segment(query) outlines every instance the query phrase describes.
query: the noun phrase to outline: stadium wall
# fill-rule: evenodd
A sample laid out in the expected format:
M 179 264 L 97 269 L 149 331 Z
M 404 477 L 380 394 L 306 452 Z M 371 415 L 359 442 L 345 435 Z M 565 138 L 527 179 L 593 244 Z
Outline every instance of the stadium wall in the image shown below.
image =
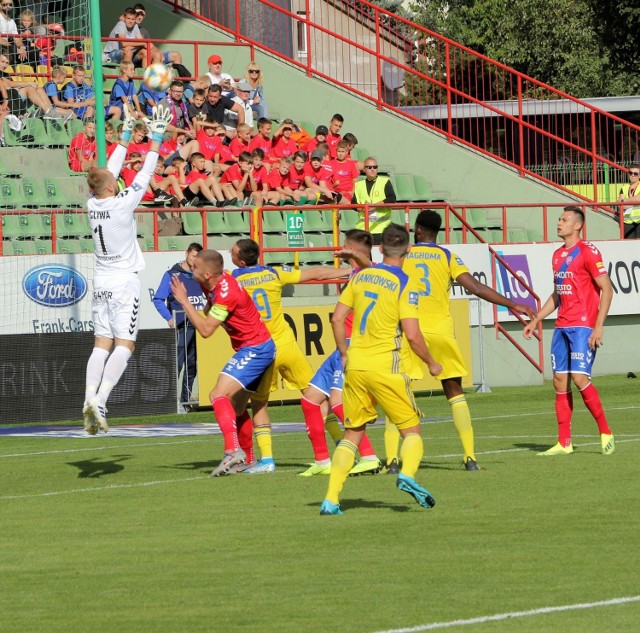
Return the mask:
M 362 147 L 367 148 L 383 165 L 389 165 L 395 174 L 420 174 L 431 184 L 432 199 L 471 204 L 500 204 L 568 202 L 567 195 L 536 181 L 520 177 L 515 171 L 459 145 L 449 142 L 442 136 L 393 114 L 377 110 L 375 106 L 328 82 L 306 76 L 304 72 L 270 55 L 256 51 L 256 60 L 264 70 L 266 96 L 272 116 L 290 117 L 297 121 L 309 121 L 316 125 L 327 124 L 333 113 L 340 112 L 345 118 L 344 132 L 350 131 L 356 135 Z M 144 25 L 155 38 L 194 41 L 234 42 L 231 38 L 210 26 L 189 17 L 177 17 L 166 5 L 149 1 Z M 198 73 L 207 72 L 206 58 L 214 51 L 223 57 L 225 71 L 237 78 L 243 75 L 250 58 L 250 48 L 237 46 L 213 47 L 199 46 Z M 589 234 L 591 239 L 616 239 L 619 235 L 619 226 L 606 217 L 589 214 Z M 542 232 L 542 217 L 531 217 L 528 209 L 509 209 L 509 225 L 524 227 Z M 124 5 L 101 6 L 103 33 L 108 34 Z M 192 45 L 174 45 L 183 55 L 186 67 L 195 73 L 195 62 Z M 547 216 L 553 227 L 558 213 L 551 209 Z

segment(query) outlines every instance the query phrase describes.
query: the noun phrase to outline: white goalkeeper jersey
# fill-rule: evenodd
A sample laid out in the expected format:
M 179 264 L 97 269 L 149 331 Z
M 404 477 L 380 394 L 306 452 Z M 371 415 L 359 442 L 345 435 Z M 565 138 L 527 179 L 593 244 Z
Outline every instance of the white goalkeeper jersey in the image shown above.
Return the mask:
M 140 247 L 137 241 L 137 226 L 134 213 L 146 191 L 156 166 L 158 156 L 157 152 L 148 152 L 142 168 L 135 178 L 131 185 L 114 197 L 99 199 L 92 197 L 87 202 L 89 222 L 92 232 L 95 255 L 95 275 L 114 275 L 122 273 L 134 273 L 146 268 Z M 110 157 L 107 167 L 114 177 L 118 178 L 127 151 L 125 147 L 119 144 Z

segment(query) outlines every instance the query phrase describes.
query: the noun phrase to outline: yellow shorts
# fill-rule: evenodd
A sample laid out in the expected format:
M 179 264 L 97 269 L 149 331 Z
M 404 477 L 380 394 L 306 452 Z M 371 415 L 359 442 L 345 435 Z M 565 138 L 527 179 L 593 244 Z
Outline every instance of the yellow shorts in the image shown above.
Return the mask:
M 286 388 L 292 390 L 302 390 L 306 389 L 313 375 L 313 371 L 306 357 L 295 340 L 281 345 L 276 345 L 275 369 L 273 375 L 271 385 L 271 391 L 275 391 L 278 387 L 278 377 L 282 376 Z
M 378 415 L 376 408 L 376 403 L 380 405 L 388 419 L 402 429 L 414 426 L 419 423 L 421 412 L 418 408 L 411 390 L 409 377 L 404 374 L 392 374 L 369 371 L 355 370 L 346 370 L 343 391 L 343 402 L 346 428 L 355 428 L 376 420 Z
M 264 402 L 268 401 L 272 383 L 276 374 L 275 373 L 275 363 L 274 361 L 262 376 L 259 384 L 256 390 L 249 393 L 252 400 Z
M 468 375 L 468 370 L 466 366 L 456 339 L 453 335 L 429 332 L 423 332 L 423 336 L 431 354 L 436 361 L 442 365 L 443 369 L 442 373 L 437 376 L 437 380 L 442 380 L 460 377 Z M 404 336 L 401 349 L 402 369 L 412 379 L 420 379 L 424 377 L 424 363 L 411 349 Z

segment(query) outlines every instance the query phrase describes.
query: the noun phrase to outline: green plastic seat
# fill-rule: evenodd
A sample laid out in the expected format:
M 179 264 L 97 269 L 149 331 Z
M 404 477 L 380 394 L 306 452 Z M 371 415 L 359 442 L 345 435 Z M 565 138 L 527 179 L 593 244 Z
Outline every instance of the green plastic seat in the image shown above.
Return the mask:
M 51 206 L 56 206 L 54 201 L 48 194 L 48 189 L 44 180 L 36 177 L 24 176 L 22 179 L 22 187 L 26 206 L 36 208 Z
M 80 175 L 76 176 L 60 176 L 45 178 L 45 184 L 48 197 L 52 200 L 51 205 L 63 208 L 80 208 L 85 207 L 90 194 L 85 175 Z
M 82 120 L 78 119 L 72 119 L 67 122 L 67 126 L 68 132 L 71 138 L 84 131 L 84 124 Z
M 416 201 L 430 201 L 432 197 L 431 187 L 424 177 L 417 175 L 413 175 L 413 181 L 414 187 L 416 194 Z
M 193 236 L 187 235 L 183 236 L 173 236 L 169 237 L 161 236 L 159 238 L 159 251 L 170 251 L 185 252 L 188 247 L 194 240 Z
M 183 230 L 188 234 L 202 234 L 202 217 L 200 213 L 196 212 L 182 212 L 181 216 L 183 224 Z
M 304 217 L 304 230 L 314 232 L 329 231 L 333 231 L 332 220 L 332 214 L 329 210 L 317 208 L 309 209 L 305 208 L 303 211 Z
M 508 242 L 511 243 L 528 242 L 529 240 L 527 229 L 520 227 L 514 227 L 512 228 L 508 228 L 507 232 Z
M 40 238 L 35 240 L 34 241 L 36 249 L 36 254 L 41 255 L 47 255 L 52 253 L 52 243 L 51 239 Z
M 62 238 L 68 238 L 91 237 L 92 232 L 88 222 L 88 216 L 86 212 L 74 212 L 72 213 L 60 213 L 56 215 L 56 236 Z
M 0 207 L 3 207 L 15 209 L 23 208 L 26 203 L 21 180 L 13 178 L 2 178 L 0 181 Z
M 413 177 L 412 175 L 399 174 L 392 177 L 391 178 L 396 194 L 396 198 L 398 202 L 408 202 L 417 200 L 418 196 L 415 189 Z
M 151 212 L 136 212 L 135 215 L 137 226 L 137 235 L 140 237 L 145 237 L 149 236 L 153 238 L 154 232 L 154 214 Z
M 484 228 L 489 226 L 489 222 L 485 210 L 480 208 L 467 209 L 467 215 L 466 215 L 468 223 L 472 225 L 474 228 L 477 227 Z
M 219 210 L 215 211 L 210 211 L 206 213 L 206 230 L 207 234 L 224 234 L 229 232 L 229 229 L 227 225 L 224 212 Z M 197 233 L 202 234 L 202 227 L 200 222 L 199 224 Z
M 250 230 L 250 224 L 249 213 L 246 214 L 240 211 L 225 211 L 224 214 L 225 223 L 230 233 L 237 233 L 248 234 Z
M 11 240 L 12 246 L 11 245 L 13 255 L 36 255 L 37 253 L 36 244 L 34 240 Z
M 27 148 L 15 147 L 11 148 L 3 148 L 0 152 L 0 176 L 21 176 L 25 171 L 28 166 Z
M 207 248 L 218 250 L 230 250 L 238 239 L 239 239 L 237 235 L 207 235 Z
M 27 227 L 28 235 L 37 238 L 51 238 L 52 231 L 51 226 L 51 214 L 46 214 L 33 212 L 33 213 L 28 214 L 28 225 Z
M 61 238 L 56 240 L 56 252 L 63 254 L 77 254 L 82 253 L 81 240 L 77 238 Z
M 29 219 L 27 214 L 2 214 L 2 227 L 3 237 L 5 240 L 10 239 L 14 239 L 24 237 L 28 235 L 28 229 Z
M 23 146 L 27 147 L 38 146 L 44 146 L 48 144 L 49 138 L 42 119 L 35 118 L 29 118 L 24 120 L 23 126 L 21 130 L 16 132 L 9 127 L 8 123 L 5 118 L 3 127 L 6 146 Z
M 49 147 L 65 147 L 69 145 L 72 139 L 68 126 L 63 122 L 56 120 L 45 120 L 45 128 L 48 134 L 47 145 Z
M 340 215 L 339 225 L 341 231 L 345 231 L 356 228 L 356 224 L 358 223 L 359 219 L 359 212 L 354 209 L 346 209 L 342 211 L 341 210 Z
M 262 228 L 264 232 L 271 233 L 281 233 L 286 231 L 285 221 L 282 212 L 275 210 L 271 211 L 264 211 L 262 214 Z
M 333 250 L 328 250 L 324 251 L 301 251 L 299 254 L 299 262 L 307 264 L 320 264 L 333 263 Z M 333 236 L 326 233 L 307 233 L 305 236 L 305 247 L 311 248 L 314 247 L 329 247 L 333 248 Z
M 289 265 L 294 263 L 294 252 L 264 252 L 264 261 L 265 265 L 283 264 Z M 263 234 L 263 244 L 264 248 L 287 248 L 287 240 L 285 235 L 267 234 Z

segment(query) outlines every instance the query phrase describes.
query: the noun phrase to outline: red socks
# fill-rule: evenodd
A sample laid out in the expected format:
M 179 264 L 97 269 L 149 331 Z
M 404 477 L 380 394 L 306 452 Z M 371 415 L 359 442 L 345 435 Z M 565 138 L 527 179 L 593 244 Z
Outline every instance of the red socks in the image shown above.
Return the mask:
M 558 427 L 558 441 L 562 447 L 568 447 L 571 443 L 571 420 L 573 408 L 573 402 L 572 391 L 567 392 L 556 392 L 555 405 Z
M 596 420 L 600 434 L 611 434 L 598 392 L 593 384 L 589 383 L 580 393 L 585 405 Z
M 324 421 L 320 405 L 313 403 L 302 396 L 301 404 L 308 436 L 312 444 L 315 460 L 318 461 L 329 459 L 329 452 L 325 436 Z
M 237 417 L 238 440 L 240 448 L 246 453 L 246 462 L 249 463 L 255 461 L 255 457 L 253 443 L 253 426 L 252 419 L 245 408 L 245 411 Z
M 238 435 L 236 423 L 236 416 L 234 408 L 229 398 L 225 397 L 219 397 L 212 400 L 212 404 L 216 418 L 224 439 L 224 452 L 227 453 L 233 452 L 239 448 Z

